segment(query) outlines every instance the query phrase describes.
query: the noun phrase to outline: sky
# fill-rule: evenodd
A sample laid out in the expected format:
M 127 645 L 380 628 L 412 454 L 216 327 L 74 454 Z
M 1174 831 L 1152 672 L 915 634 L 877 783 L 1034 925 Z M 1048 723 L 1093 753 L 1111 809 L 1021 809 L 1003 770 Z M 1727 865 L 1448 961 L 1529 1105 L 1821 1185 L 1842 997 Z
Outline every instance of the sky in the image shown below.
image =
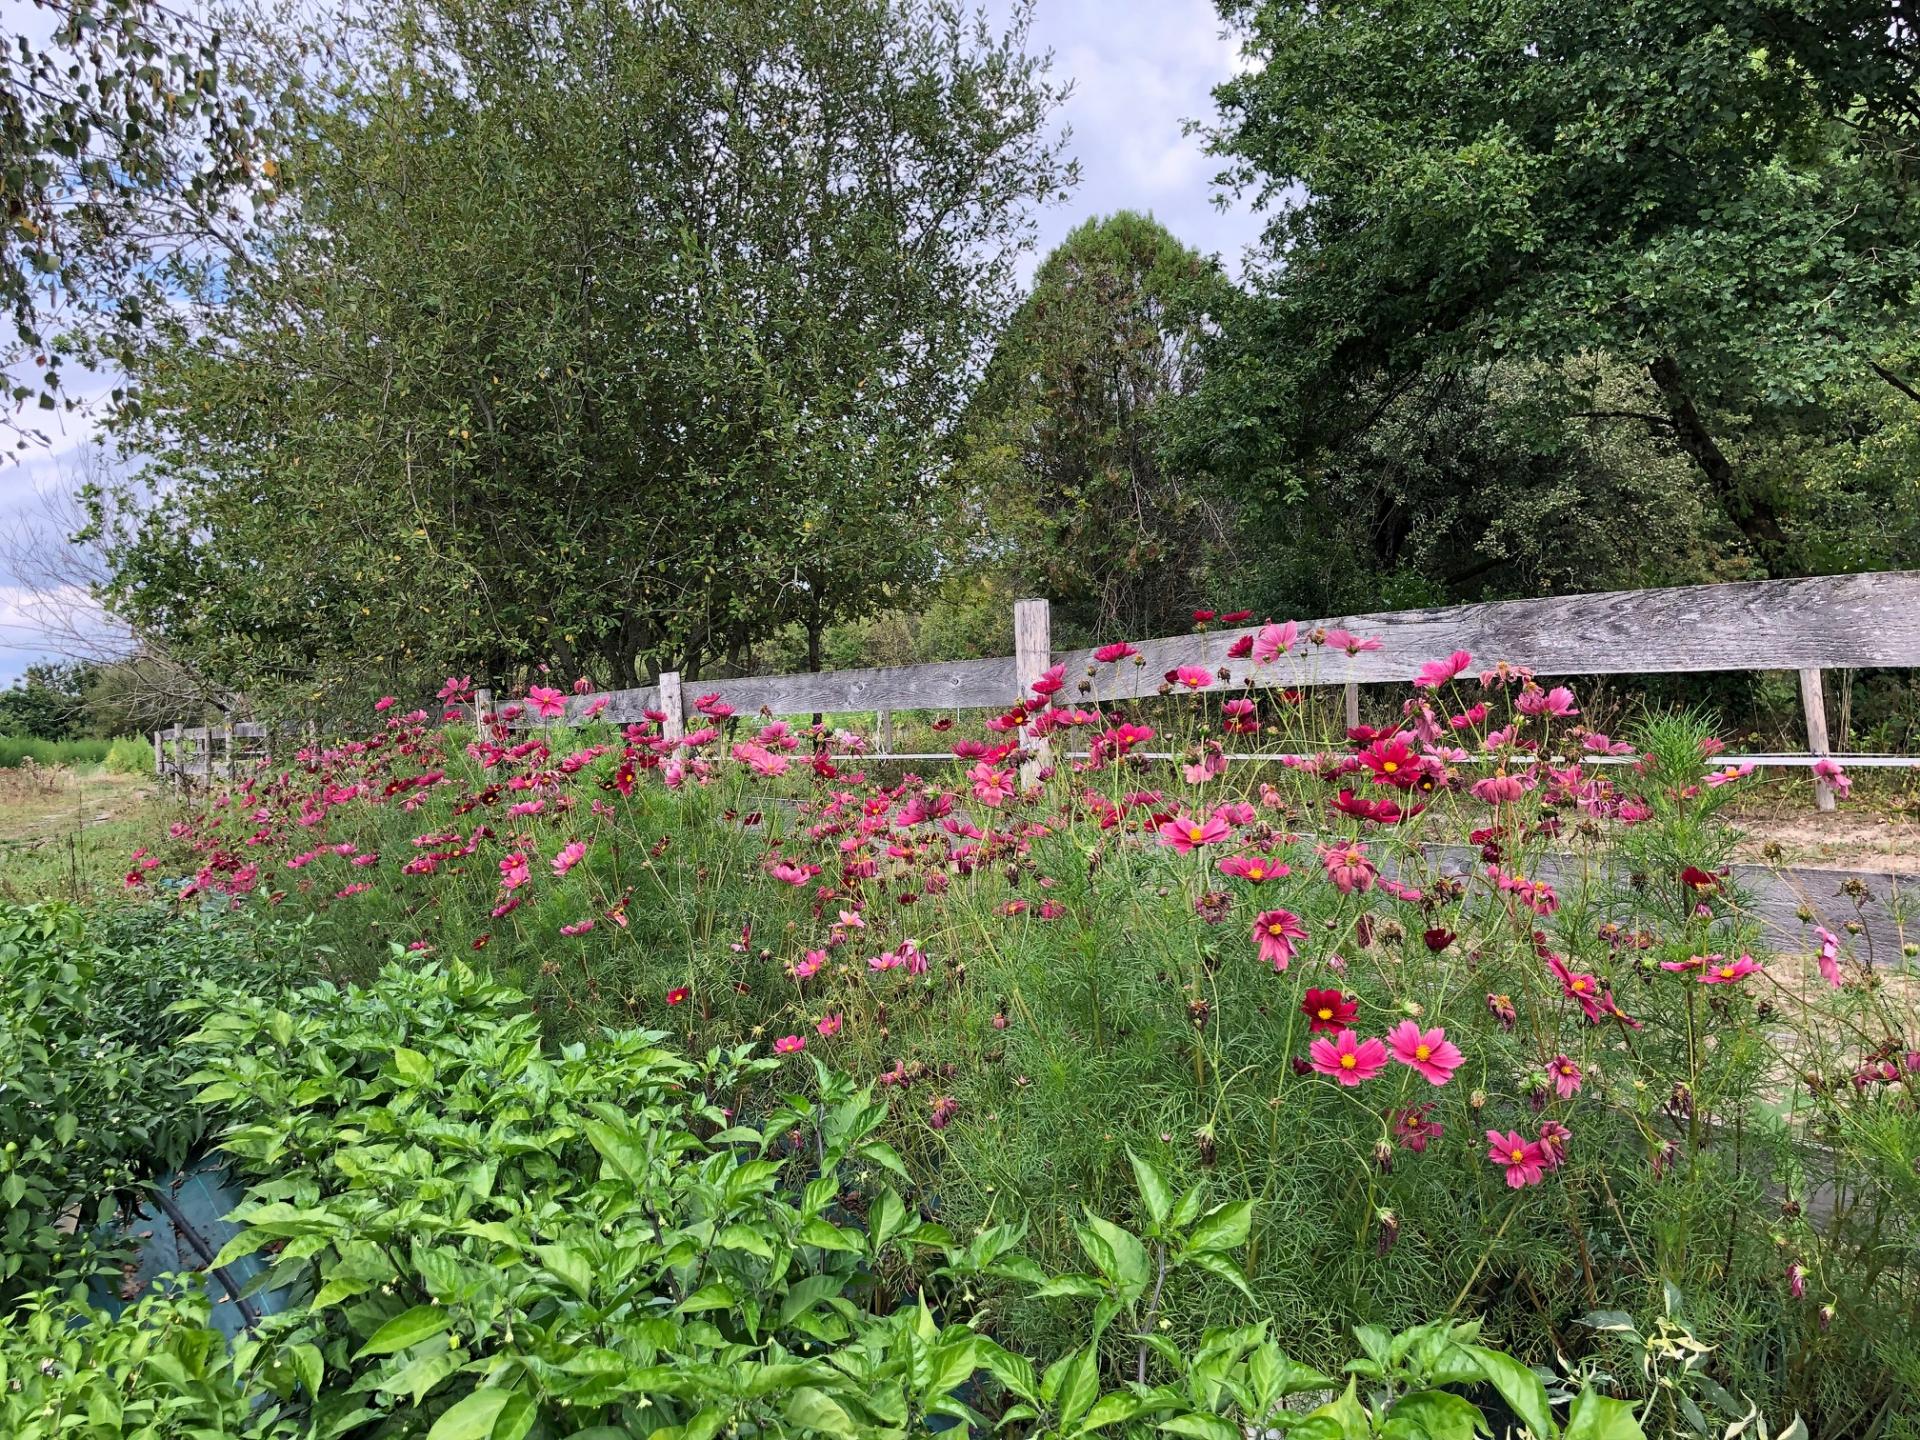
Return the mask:
M 1244 248 L 1258 237 L 1259 220 L 1242 201 L 1223 209 L 1215 206 L 1217 162 L 1205 155 L 1201 137 L 1184 134 L 1184 122 L 1212 118 L 1211 88 L 1234 72 L 1236 46 L 1224 36 L 1210 0 L 1037 0 L 1031 48 L 1054 53 L 1054 76 L 1072 80 L 1074 90 L 1059 117 L 1071 130 L 1070 148 L 1081 164 L 1082 182 L 1067 202 L 1038 214 L 1039 243 L 1025 261 L 1023 275 L 1085 218 L 1127 209 L 1149 212 L 1189 246 L 1219 257 L 1236 276 Z M 0 554 L 0 686 L 12 685 L 29 664 L 71 647 L 66 631 L 96 629 L 84 593 L 17 570 Z M 73 487 L 95 431 L 85 415 L 43 417 L 52 443 L 15 460 L 0 456 L 0 553 L 25 530 L 50 535 L 49 513 Z M 34 33 L 46 22 L 31 0 L 0 0 L 0 34 Z M 1016 0 L 981 0 L 989 18 L 1004 24 Z M 96 376 L 76 390 L 103 392 L 111 382 Z

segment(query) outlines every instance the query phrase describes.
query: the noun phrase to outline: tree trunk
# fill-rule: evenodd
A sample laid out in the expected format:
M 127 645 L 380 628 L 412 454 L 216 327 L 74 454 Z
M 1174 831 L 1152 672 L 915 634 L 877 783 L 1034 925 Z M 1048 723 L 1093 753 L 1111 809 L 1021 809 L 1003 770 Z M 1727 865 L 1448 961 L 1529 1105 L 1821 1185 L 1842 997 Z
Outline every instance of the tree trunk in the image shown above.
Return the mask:
M 822 669 L 822 642 L 823 628 L 819 603 L 817 598 L 812 601 L 806 623 L 808 672 L 820 673 Z M 815 727 L 822 726 L 825 716 L 818 711 L 812 714 L 812 722 Z
M 1649 362 L 1648 373 L 1665 401 L 1676 443 L 1700 469 L 1720 506 L 1752 546 L 1768 570 L 1787 540 L 1772 502 L 1746 493 L 1730 462 L 1698 412 L 1675 359 L 1664 355 Z

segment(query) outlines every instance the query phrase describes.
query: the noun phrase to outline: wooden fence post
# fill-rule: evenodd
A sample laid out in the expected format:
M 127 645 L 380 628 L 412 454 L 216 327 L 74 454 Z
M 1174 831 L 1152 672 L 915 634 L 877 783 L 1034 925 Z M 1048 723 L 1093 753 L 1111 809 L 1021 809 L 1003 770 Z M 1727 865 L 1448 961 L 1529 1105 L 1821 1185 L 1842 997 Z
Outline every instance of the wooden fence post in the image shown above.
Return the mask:
M 483 686 L 475 688 L 472 707 L 474 728 L 478 737 L 486 738 L 486 717 L 494 713 L 494 696 L 490 687 Z
M 1349 681 L 1344 685 L 1345 722 L 1348 729 L 1352 730 L 1358 727 L 1360 723 L 1359 698 L 1359 687 L 1357 682 Z
M 156 729 L 152 734 L 152 738 L 155 772 L 157 778 L 164 778 L 165 770 L 165 757 L 163 731 Z
M 175 788 L 177 792 L 183 789 L 185 780 L 183 759 L 181 751 L 181 740 L 182 728 L 177 721 L 170 729 L 170 773 L 174 780 Z
M 1026 695 L 1031 684 L 1040 678 L 1051 665 L 1050 606 L 1046 599 L 1016 600 L 1014 610 L 1015 674 L 1022 696 Z M 1020 768 L 1020 783 L 1023 789 L 1038 783 L 1041 769 L 1051 763 L 1051 747 L 1047 740 L 1029 728 L 1023 732 L 1023 744 L 1031 756 Z
M 234 783 L 237 777 L 237 761 L 235 753 L 235 736 L 234 727 L 230 715 L 222 726 L 222 735 L 225 752 L 226 770 L 226 778 L 230 786 Z
M 892 711 L 883 709 L 876 712 L 875 737 L 880 755 L 890 755 L 894 748 L 894 715 Z
M 1809 753 L 1815 756 L 1831 755 L 1822 680 L 1822 671 L 1818 668 L 1799 670 L 1800 690 L 1807 731 Z M 1816 777 L 1814 784 L 1817 809 L 1824 812 L 1835 810 L 1835 798 L 1832 787 L 1825 781 Z
M 661 710 L 666 714 L 662 729 L 663 738 L 676 741 L 681 740 L 685 734 L 685 709 L 680 676 L 678 672 L 662 671 L 659 676 L 658 683 Z

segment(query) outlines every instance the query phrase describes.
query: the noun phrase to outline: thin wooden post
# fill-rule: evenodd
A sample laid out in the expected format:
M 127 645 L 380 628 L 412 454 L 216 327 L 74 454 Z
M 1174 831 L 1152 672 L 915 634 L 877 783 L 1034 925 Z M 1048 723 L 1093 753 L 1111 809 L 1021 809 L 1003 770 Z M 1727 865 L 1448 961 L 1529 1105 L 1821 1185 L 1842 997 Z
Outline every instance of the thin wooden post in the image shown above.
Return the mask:
M 229 716 L 222 727 L 222 736 L 225 753 L 226 769 L 226 778 L 230 786 L 234 783 L 237 777 L 237 761 L 235 753 L 235 737 L 234 726 Z
M 1046 599 L 1023 599 L 1015 602 L 1014 611 L 1015 672 L 1022 695 L 1026 695 L 1031 684 L 1041 678 L 1051 664 L 1050 625 L 1050 605 Z M 1051 764 L 1051 747 L 1047 740 L 1029 727 L 1023 733 L 1023 746 L 1031 757 L 1020 767 L 1020 782 L 1023 790 L 1039 782 L 1041 770 Z
M 685 713 L 681 679 L 679 672 L 660 672 L 659 679 L 660 708 L 666 716 L 662 726 L 662 734 L 664 738 L 677 741 L 685 737 Z
M 890 755 L 894 748 L 894 715 L 891 710 L 881 709 L 876 714 L 875 737 L 880 755 Z
M 486 734 L 486 718 L 494 713 L 494 696 L 490 687 L 482 686 L 474 690 L 472 706 L 473 716 L 473 725 L 477 736 L 484 738 Z
M 1807 731 L 1809 753 L 1817 757 L 1831 755 L 1822 680 L 1822 671 L 1818 668 L 1799 670 L 1800 690 Z M 1819 811 L 1827 812 L 1835 810 L 1835 798 L 1832 787 L 1817 776 L 1814 783 L 1816 806 Z
M 1356 681 L 1347 681 L 1344 687 L 1345 721 L 1348 730 L 1356 729 L 1360 723 L 1359 698 L 1359 687 Z
M 174 779 L 176 792 L 183 790 L 185 781 L 184 767 L 181 749 L 181 740 L 182 728 L 177 721 L 170 729 L 170 749 L 171 755 L 170 772 Z
M 152 734 L 155 771 L 156 777 L 164 778 L 165 770 L 165 757 L 163 731 L 156 729 Z

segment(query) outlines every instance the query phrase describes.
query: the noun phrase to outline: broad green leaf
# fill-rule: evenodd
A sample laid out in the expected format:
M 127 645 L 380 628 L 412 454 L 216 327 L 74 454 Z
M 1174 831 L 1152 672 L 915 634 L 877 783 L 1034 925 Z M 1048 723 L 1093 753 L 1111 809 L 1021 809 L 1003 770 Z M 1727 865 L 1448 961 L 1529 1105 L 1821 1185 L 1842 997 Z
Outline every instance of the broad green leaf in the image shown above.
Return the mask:
M 1465 1347 L 1479 1362 L 1486 1378 L 1499 1392 L 1518 1418 L 1533 1430 L 1539 1440 L 1552 1440 L 1556 1433 L 1545 1386 L 1533 1371 L 1514 1358 L 1499 1351 L 1476 1345 Z
M 445 1411 L 428 1431 L 427 1440 L 491 1440 L 495 1423 L 517 1392 L 502 1387 L 490 1387 L 476 1390 Z
M 1238 1427 L 1219 1416 L 1200 1412 L 1191 1412 L 1160 1422 L 1156 1428 L 1171 1434 L 1193 1437 L 1197 1440 L 1244 1440 Z M 1296 1428 L 1288 1431 L 1289 1440 L 1303 1432 Z
M 798 1387 L 787 1396 L 784 1408 L 787 1418 L 800 1427 L 837 1436 L 852 1436 L 861 1429 L 846 1409 L 836 1400 L 815 1387 Z
M 1412 1392 L 1399 1397 L 1390 1408 L 1379 1432 L 1384 1440 L 1475 1440 L 1476 1434 L 1486 1432 L 1484 1416 L 1477 1408 L 1461 1397 L 1444 1391 L 1426 1390 Z
M 1190 1233 L 1186 1249 L 1191 1252 L 1218 1252 L 1244 1245 L 1250 1232 L 1253 1204 L 1252 1200 L 1240 1200 L 1220 1207 L 1201 1218 Z
M 1165 1180 L 1154 1166 L 1128 1148 L 1127 1155 L 1135 1177 L 1137 1188 L 1151 1218 L 1156 1225 L 1164 1224 L 1171 1213 L 1173 1204 L 1172 1193 Z
M 1573 1401 L 1566 1427 L 1562 1433 L 1562 1440 L 1647 1440 L 1631 1405 L 1626 1402 L 1601 1395 L 1587 1387 Z
M 406 1084 L 415 1086 L 429 1084 L 434 1079 L 434 1068 L 430 1060 L 422 1053 L 405 1047 L 397 1047 L 394 1053 L 395 1071 Z
M 444 1308 L 431 1305 L 419 1305 L 387 1321 L 378 1328 L 356 1354 L 355 1359 L 392 1353 L 409 1347 L 448 1329 L 451 1320 Z

